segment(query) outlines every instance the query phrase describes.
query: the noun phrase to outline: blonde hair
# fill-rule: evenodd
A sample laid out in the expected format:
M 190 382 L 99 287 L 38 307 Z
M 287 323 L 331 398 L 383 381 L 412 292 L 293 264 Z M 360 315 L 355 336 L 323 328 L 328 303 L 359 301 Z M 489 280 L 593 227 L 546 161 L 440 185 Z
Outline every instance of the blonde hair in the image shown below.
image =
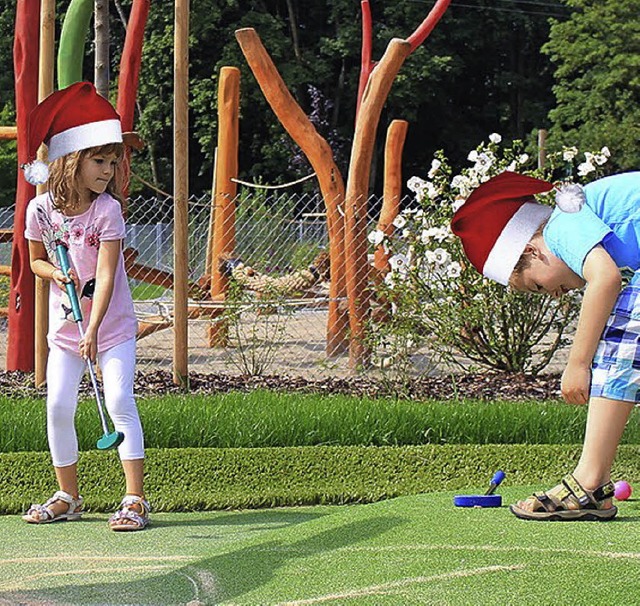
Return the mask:
M 105 191 L 119 201 L 122 206 L 124 199 L 123 192 L 125 173 L 124 161 L 124 143 L 111 143 L 67 154 L 53 161 L 49 167 L 50 174 L 48 182 L 48 189 L 54 208 L 59 211 L 74 210 L 80 206 L 80 193 L 78 182 L 80 167 L 83 160 L 94 156 L 115 154 L 117 161 L 115 167 L 114 174 Z M 91 200 L 95 199 L 97 195 L 91 191 Z

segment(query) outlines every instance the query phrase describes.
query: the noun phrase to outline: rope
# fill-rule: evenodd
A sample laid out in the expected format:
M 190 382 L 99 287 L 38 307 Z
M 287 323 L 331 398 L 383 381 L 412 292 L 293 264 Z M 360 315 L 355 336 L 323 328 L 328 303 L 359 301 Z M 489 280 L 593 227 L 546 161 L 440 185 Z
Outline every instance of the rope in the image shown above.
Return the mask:
M 280 189 L 286 188 L 300 183 L 310 179 L 316 176 L 315 172 L 306 176 L 294 181 L 287 183 L 279 185 L 263 185 L 255 183 L 247 182 L 238 179 L 232 178 L 230 180 L 241 185 L 258 189 L 267 189 L 271 190 Z

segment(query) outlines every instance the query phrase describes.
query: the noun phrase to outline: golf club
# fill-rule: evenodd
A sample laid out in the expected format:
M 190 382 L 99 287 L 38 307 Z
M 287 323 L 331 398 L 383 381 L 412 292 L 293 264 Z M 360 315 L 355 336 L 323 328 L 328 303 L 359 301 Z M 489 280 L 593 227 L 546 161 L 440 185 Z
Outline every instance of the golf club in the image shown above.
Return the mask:
M 101 423 L 103 431 L 103 435 L 97 440 L 97 448 L 101 450 L 113 449 L 120 445 L 124 439 L 124 433 L 116 431 L 110 432 L 107 422 L 103 402 L 97 382 L 96 374 L 92 361 L 87 356 L 86 361 L 94 391 Z M 78 328 L 81 340 L 84 338 L 84 331 L 82 325 L 82 314 L 74 283 L 72 281 L 65 284 L 65 288 L 71 303 L 73 318 Z M 69 277 L 70 264 L 69 264 L 67 247 L 65 243 L 59 240 L 56 243 L 56 255 L 62 271 L 67 278 Z

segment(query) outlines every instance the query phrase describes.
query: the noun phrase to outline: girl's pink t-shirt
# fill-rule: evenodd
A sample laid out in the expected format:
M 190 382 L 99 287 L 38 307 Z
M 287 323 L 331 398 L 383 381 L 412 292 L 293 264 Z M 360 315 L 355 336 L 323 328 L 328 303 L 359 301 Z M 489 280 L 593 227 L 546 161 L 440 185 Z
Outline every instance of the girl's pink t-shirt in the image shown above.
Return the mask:
M 88 325 L 94 293 L 99 246 L 102 241 L 124 240 L 125 226 L 119 202 L 107 193 L 98 196 L 87 211 L 78 216 L 65 216 L 53 207 L 51 197 L 46 193 L 33 198 L 27 207 L 25 236 L 28 240 L 41 241 L 44 245 L 51 263 L 60 268 L 55 252 L 57 240 L 67 244 L 70 265 L 75 270 L 80 282 L 78 294 L 83 317 L 84 329 Z M 98 330 L 98 350 L 102 352 L 136 336 L 137 322 L 124 265 L 122 253 L 116 268 L 113 293 L 106 313 Z M 79 331 L 73 319 L 70 302 L 66 292 L 51 281 L 49 304 L 49 323 L 48 344 L 78 353 Z

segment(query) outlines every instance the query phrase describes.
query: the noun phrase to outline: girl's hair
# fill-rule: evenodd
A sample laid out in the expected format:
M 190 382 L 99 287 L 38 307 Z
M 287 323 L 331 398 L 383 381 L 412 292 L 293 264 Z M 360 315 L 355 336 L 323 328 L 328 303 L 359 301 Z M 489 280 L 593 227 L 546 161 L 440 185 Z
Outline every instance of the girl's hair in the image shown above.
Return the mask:
M 82 150 L 65 155 L 53 161 L 49 168 L 50 174 L 48 184 L 49 193 L 52 199 L 54 208 L 60 211 L 73 210 L 79 207 L 80 201 L 80 192 L 78 186 L 78 178 L 81 164 L 84 159 L 100 155 L 116 154 L 116 162 L 114 174 L 105 191 L 119 201 L 122 206 L 124 201 L 123 190 L 125 176 L 124 157 L 124 143 L 111 143 Z M 98 196 L 91 192 L 92 201 Z

